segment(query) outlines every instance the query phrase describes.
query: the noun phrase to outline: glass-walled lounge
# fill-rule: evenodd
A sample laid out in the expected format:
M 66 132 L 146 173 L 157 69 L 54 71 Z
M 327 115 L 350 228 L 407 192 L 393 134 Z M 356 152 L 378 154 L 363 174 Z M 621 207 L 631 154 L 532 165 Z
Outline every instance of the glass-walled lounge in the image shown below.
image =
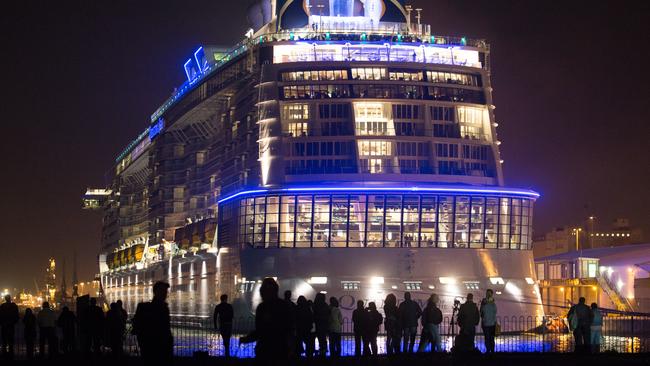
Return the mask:
M 509 197 L 480 195 L 391 194 L 326 194 L 266 195 L 244 198 L 239 201 L 239 245 L 258 248 L 295 247 L 299 248 L 354 247 L 413 247 L 530 249 L 533 199 L 516 196 Z

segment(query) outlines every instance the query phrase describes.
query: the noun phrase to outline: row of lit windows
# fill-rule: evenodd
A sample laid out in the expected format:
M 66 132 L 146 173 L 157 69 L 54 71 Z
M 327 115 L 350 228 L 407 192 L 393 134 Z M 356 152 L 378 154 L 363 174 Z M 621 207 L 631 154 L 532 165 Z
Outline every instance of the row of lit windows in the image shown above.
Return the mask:
M 286 72 L 282 73 L 282 81 L 320 81 L 343 80 L 348 80 L 348 74 L 347 70 L 307 70 L 305 71 Z
M 364 68 L 351 68 L 351 76 L 353 80 L 380 80 L 403 81 L 425 81 L 424 71 L 394 70 L 387 71 L 387 68 L 369 67 Z M 282 74 L 282 81 L 310 81 L 333 80 L 348 80 L 347 70 L 329 70 L 311 71 L 306 71 L 286 72 Z M 464 85 L 471 86 L 481 86 L 480 77 L 472 74 L 437 71 L 426 71 L 426 81 L 437 83 L 443 83 Z
M 285 173 L 289 175 L 332 174 L 357 174 L 361 173 L 374 174 L 428 174 L 494 177 L 496 172 L 485 163 L 479 162 L 463 162 L 455 160 L 443 160 L 439 159 L 436 166 L 432 166 L 429 160 L 420 158 L 406 159 L 400 156 L 396 164 L 393 158 L 378 157 L 374 158 L 361 158 L 357 168 L 356 159 L 330 159 L 316 158 L 293 160 L 287 160 L 285 166 Z
M 313 194 L 309 195 L 274 196 L 250 198 L 240 200 L 239 227 L 239 244 L 255 247 L 402 247 L 483 248 L 529 249 L 531 231 L 532 201 L 526 199 L 477 196 L 429 195 L 344 195 Z
M 284 86 L 282 89 L 282 98 L 286 100 L 295 99 L 316 99 L 349 98 L 398 99 L 417 99 L 434 100 L 480 104 L 485 104 L 485 97 L 483 91 L 454 88 L 436 87 L 425 87 L 409 85 L 352 85 L 352 91 L 349 84 L 318 84 L 316 85 L 302 85 Z
M 327 142 L 295 142 L 290 144 L 291 147 L 288 156 L 321 156 L 344 155 L 355 155 L 356 151 L 354 145 L 354 141 L 337 141 L 335 142 L 329 141 Z

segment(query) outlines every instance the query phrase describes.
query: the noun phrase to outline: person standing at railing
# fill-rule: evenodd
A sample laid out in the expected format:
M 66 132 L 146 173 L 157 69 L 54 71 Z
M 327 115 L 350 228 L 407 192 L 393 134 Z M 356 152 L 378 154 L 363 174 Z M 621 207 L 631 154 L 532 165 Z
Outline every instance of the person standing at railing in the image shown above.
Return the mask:
M 57 320 L 57 326 L 61 329 L 62 337 L 61 347 L 64 354 L 70 354 L 76 351 L 76 335 L 77 321 L 76 317 L 73 312 L 69 310 L 67 306 L 62 307 L 62 311 Z
M 255 354 L 257 360 L 271 364 L 275 362 L 288 360 L 289 354 L 289 332 L 292 327 L 291 322 L 290 310 L 285 302 L 278 297 L 279 287 L 276 281 L 272 278 L 265 278 L 261 284 L 260 291 L 262 302 L 257 306 L 255 314 L 255 330 L 246 336 L 240 339 L 240 343 L 250 343 L 256 341 Z
M 481 302 L 480 310 L 481 320 L 481 324 L 485 341 L 486 353 L 490 354 L 495 352 L 495 347 L 497 306 L 495 302 L 493 290 L 489 288 L 486 292 L 486 297 Z
M 598 307 L 597 303 L 592 303 L 591 306 L 592 313 L 593 315 L 591 325 L 591 336 L 590 334 L 591 342 L 591 353 L 599 353 L 601 344 L 602 333 L 603 317 L 601 312 Z
M 227 294 L 222 294 L 220 298 L 221 303 L 217 305 L 214 310 L 213 321 L 215 329 L 219 331 L 223 340 L 224 350 L 224 357 L 230 357 L 230 342 L 232 334 L 234 311 L 232 305 L 227 302 L 228 298 Z
M 414 349 L 418 325 L 418 320 L 422 314 L 422 311 L 419 304 L 411 299 L 411 295 L 410 292 L 404 292 L 404 301 L 399 306 L 398 310 L 400 322 L 403 332 L 404 342 L 402 352 L 408 352 L 412 353 Z
M 313 342 L 311 332 L 313 325 L 313 314 L 308 302 L 305 297 L 301 295 L 297 298 L 296 315 L 296 332 L 298 344 L 297 354 L 301 354 L 303 350 L 307 358 L 311 358 L 313 355 Z
M 5 295 L 5 302 L 0 307 L 0 324 L 1 332 L 0 336 L 2 339 L 2 355 L 10 360 L 14 358 L 15 326 L 19 320 L 19 313 L 17 305 L 11 301 L 11 295 Z
M 284 291 L 284 300 L 288 307 L 290 311 L 291 320 L 290 324 L 294 327 L 290 331 L 289 338 L 290 336 L 289 345 L 289 351 L 290 357 L 298 357 L 300 354 L 300 347 L 298 347 L 297 335 L 296 328 L 296 304 L 291 300 L 292 296 L 292 292 L 289 290 Z
M 106 325 L 108 336 L 109 345 L 113 356 L 117 358 L 122 356 L 123 352 L 123 338 L 126 327 L 126 319 L 123 314 L 120 306 L 117 302 L 110 304 L 110 309 L 106 315 Z
M 367 309 L 367 317 L 365 322 L 364 337 L 364 352 L 369 349 L 371 352 L 371 354 L 376 356 L 378 353 L 378 348 L 377 339 L 379 328 L 383 321 L 383 317 L 377 310 L 375 302 L 370 302 Z
M 330 356 L 335 357 L 341 357 L 341 338 L 343 319 L 342 314 L 339 308 L 339 300 L 335 297 L 331 297 L 330 300 L 329 333 Z
M 575 341 L 575 352 L 587 353 L 590 352 L 590 341 L 591 323 L 593 315 L 592 311 L 586 304 L 586 299 L 580 296 L 578 304 L 572 306 L 569 311 L 567 317 L 572 328 Z
M 171 331 L 171 325 L 169 308 L 166 302 L 168 294 L 169 284 L 165 282 L 160 281 L 153 284 L 153 298 L 151 302 L 145 302 L 138 304 L 135 314 L 132 321 L 133 325 L 133 332 L 137 337 L 141 355 L 146 364 L 171 364 L 173 356 L 173 337 Z
M 328 349 L 327 342 L 327 337 L 329 330 L 330 308 L 325 301 L 326 298 L 324 293 L 317 293 L 314 302 L 314 306 L 313 306 L 316 335 L 319 345 L 318 355 L 325 358 Z
M 40 357 L 45 357 L 45 345 L 47 342 L 48 348 L 48 353 L 50 358 L 54 358 L 54 356 L 58 354 L 58 338 L 56 332 L 56 315 L 50 307 L 49 302 L 44 302 L 42 306 L 42 310 L 38 313 L 37 318 L 39 329 L 39 343 Z
M 367 320 L 367 313 L 365 309 L 363 300 L 358 300 L 356 309 L 353 311 L 352 316 L 353 328 L 355 347 L 355 356 L 359 357 L 363 354 L 361 349 L 362 345 L 366 343 L 363 339 L 364 335 L 363 334 L 365 328 Z M 367 353 L 367 351 L 364 346 L 364 353 Z
M 461 305 L 458 314 L 457 322 L 460 328 L 459 334 L 456 339 L 455 348 L 460 351 L 475 351 L 475 339 L 476 327 L 479 323 L 480 319 L 480 314 L 477 305 L 473 301 L 473 293 L 467 293 L 466 302 Z
M 26 355 L 29 360 L 33 359 L 34 353 L 35 343 L 37 335 L 37 320 L 31 308 L 27 308 L 24 315 L 22 320 L 24 328 L 23 335 L 26 347 Z
M 401 328 L 399 322 L 399 317 L 396 296 L 392 293 L 387 295 L 384 304 L 384 310 L 385 318 L 384 325 L 386 333 L 386 349 L 388 355 L 396 354 L 400 353 L 401 333 Z
M 437 294 L 432 294 L 429 298 L 426 306 L 423 312 L 422 319 L 423 329 L 419 349 L 418 347 L 418 352 L 424 352 L 428 342 L 431 342 L 431 352 L 441 352 L 442 350 L 439 326 L 442 322 L 443 319 L 441 310 L 437 306 L 439 299 Z

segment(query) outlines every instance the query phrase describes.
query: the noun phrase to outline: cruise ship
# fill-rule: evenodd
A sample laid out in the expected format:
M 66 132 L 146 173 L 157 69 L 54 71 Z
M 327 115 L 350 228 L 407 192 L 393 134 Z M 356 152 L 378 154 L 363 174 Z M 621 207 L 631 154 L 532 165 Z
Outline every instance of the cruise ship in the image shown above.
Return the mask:
M 413 9 L 401 0 L 262 0 L 251 5 L 247 14 L 251 27 L 235 47 L 200 46 L 178 68 L 188 79 L 152 114 L 147 128 L 117 156 L 109 186 L 88 190 L 83 199 L 85 207 L 103 212 L 103 229 L 98 263 L 102 287 L 108 301 L 123 299 L 129 311 L 151 296 L 150 285 L 159 279 L 171 283 L 170 306 L 173 314 L 209 315 L 220 294 L 229 294 L 239 316 L 250 316 L 260 300 L 258 291 L 262 278 L 275 277 L 283 290 L 312 299 L 319 291 L 338 298 L 347 315 L 359 300 L 381 304 L 389 292 L 401 298 L 407 290 L 423 304 L 432 292 L 441 296 L 443 313 L 452 315 L 454 302 L 472 292 L 479 301 L 488 287 L 495 291 L 500 316 L 543 315 L 531 248 L 533 205 L 539 194 L 529 189 L 508 187 L 504 181 L 490 77 L 490 49 L 487 42 L 462 36 L 438 36 L 420 21 L 420 9 Z

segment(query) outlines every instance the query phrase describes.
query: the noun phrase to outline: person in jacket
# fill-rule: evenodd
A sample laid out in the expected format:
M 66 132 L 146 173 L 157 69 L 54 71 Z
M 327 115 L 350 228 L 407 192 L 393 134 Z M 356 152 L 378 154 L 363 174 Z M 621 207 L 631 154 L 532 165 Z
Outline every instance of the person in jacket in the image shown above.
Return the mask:
M 488 289 L 486 292 L 486 296 L 481 302 L 480 310 L 481 320 L 481 324 L 485 340 L 486 353 L 495 353 L 496 324 L 497 308 L 494 297 L 494 293 L 492 289 Z
M 411 300 L 411 296 L 410 292 L 405 292 L 404 296 L 404 300 L 399 306 L 398 310 L 400 322 L 403 332 L 404 342 L 402 351 L 412 353 L 414 349 L 415 339 L 417 334 L 418 320 L 422 313 L 420 306 L 417 302 Z
M 224 357 L 230 357 L 230 342 L 232 335 L 234 312 L 233 306 L 227 302 L 228 298 L 227 294 L 222 294 L 220 298 L 221 303 L 214 307 L 213 322 L 215 329 L 219 331 L 223 340 L 224 350 Z
M 0 336 L 2 339 L 2 355 L 10 360 L 12 360 L 14 356 L 15 332 L 15 326 L 19 320 L 19 311 L 17 305 L 11 301 L 11 296 L 7 294 L 4 299 L 5 301 L 0 307 Z
M 590 340 L 591 323 L 593 314 L 590 307 L 585 304 L 586 300 L 583 296 L 579 298 L 579 303 L 571 307 L 568 313 L 568 318 L 571 320 L 575 319 L 575 329 L 573 329 L 573 333 L 575 341 L 575 352 L 581 353 L 582 352 L 586 353 L 590 351 Z M 569 322 L 573 324 L 573 321 Z
M 76 317 L 73 312 L 69 310 L 67 306 L 62 307 L 62 311 L 57 320 L 57 326 L 61 329 L 61 333 L 63 337 L 61 343 L 62 350 L 64 354 L 69 354 L 74 352 L 76 347 L 76 332 L 77 322 Z
M 240 343 L 248 343 L 256 341 L 255 352 L 256 359 L 262 362 L 273 363 L 287 361 L 289 357 L 289 333 L 292 328 L 290 310 L 285 301 L 278 297 L 279 287 L 276 281 L 272 278 L 265 278 L 261 284 L 260 291 L 262 302 L 257 306 L 255 316 L 255 330 L 248 335 L 240 339 Z
M 173 337 L 171 331 L 171 325 L 169 308 L 166 302 L 168 294 L 169 284 L 165 282 L 160 281 L 153 284 L 153 297 L 152 301 L 148 302 L 139 303 L 132 321 L 133 325 L 133 332 L 137 337 L 141 355 L 146 364 L 169 364 L 173 356 Z
M 339 308 L 339 301 L 334 297 L 330 297 L 330 306 L 329 331 L 329 335 L 330 357 L 341 357 L 341 338 L 343 319 L 342 314 Z
M 315 328 L 316 332 L 316 338 L 318 339 L 319 347 L 318 355 L 325 357 L 328 349 L 327 342 L 327 335 L 329 331 L 330 308 L 325 301 L 326 298 L 324 293 L 318 293 L 315 298 L 313 307 Z
M 106 326 L 109 344 L 113 357 L 120 357 L 123 353 L 123 346 L 124 334 L 126 330 L 126 320 L 119 305 L 116 303 L 112 303 L 109 310 L 106 315 Z
M 401 328 L 399 322 L 399 316 L 397 304 L 397 298 L 393 293 L 387 295 L 384 304 L 384 311 L 385 317 L 384 326 L 386 333 L 386 346 L 387 354 L 390 355 L 400 353 L 401 333 Z
M 22 320 L 24 329 L 23 335 L 26 347 L 26 354 L 28 359 L 33 359 L 34 355 L 35 343 L 37 335 L 37 320 L 31 308 L 26 308 L 24 316 Z
M 47 342 L 48 348 L 48 354 L 51 359 L 58 354 L 58 338 L 56 332 L 56 324 L 57 318 L 55 313 L 50 307 L 49 302 L 44 302 L 42 305 L 42 309 L 37 316 L 37 321 L 39 328 L 39 349 L 41 357 L 45 356 L 45 345 Z
M 477 306 L 473 301 L 473 294 L 469 293 L 466 298 L 466 302 L 460 306 L 458 317 L 458 324 L 460 328 L 459 334 L 461 341 L 460 345 L 457 344 L 461 350 L 474 350 L 475 346 L 474 342 L 475 338 L 476 327 L 480 320 L 480 314 Z
M 300 354 L 304 351 L 306 357 L 311 358 L 313 355 L 313 342 L 311 334 L 311 331 L 313 327 L 313 315 L 312 310 L 307 300 L 304 296 L 299 296 L 297 300 L 296 311 L 296 333 L 298 344 L 298 348 L 297 353 Z
M 371 301 L 368 305 L 367 314 L 367 318 L 365 322 L 364 337 L 364 351 L 369 349 L 371 353 L 367 354 L 378 355 L 378 350 L 377 337 L 379 330 L 379 328 L 383 321 L 383 317 L 378 311 L 375 303 Z
M 422 316 L 423 334 L 426 332 L 426 337 L 422 335 L 420 345 L 417 352 L 424 352 L 428 343 L 431 343 L 431 352 L 438 352 L 442 351 L 441 344 L 441 340 L 439 327 L 442 322 L 442 313 L 438 306 L 439 298 L 437 294 L 432 294 L 428 300 Z
M 593 315 L 590 329 L 591 333 L 590 338 L 591 336 L 591 349 L 592 353 L 599 353 L 600 349 L 602 334 L 603 317 L 601 312 L 598 307 L 597 303 L 592 303 L 591 306 L 592 313 Z
M 365 342 L 363 342 L 363 334 L 367 317 L 367 313 L 364 307 L 364 303 L 362 300 L 358 300 L 356 309 L 352 313 L 353 328 L 355 347 L 355 356 L 360 357 L 362 354 L 361 346 L 362 348 L 362 342 L 365 346 Z

